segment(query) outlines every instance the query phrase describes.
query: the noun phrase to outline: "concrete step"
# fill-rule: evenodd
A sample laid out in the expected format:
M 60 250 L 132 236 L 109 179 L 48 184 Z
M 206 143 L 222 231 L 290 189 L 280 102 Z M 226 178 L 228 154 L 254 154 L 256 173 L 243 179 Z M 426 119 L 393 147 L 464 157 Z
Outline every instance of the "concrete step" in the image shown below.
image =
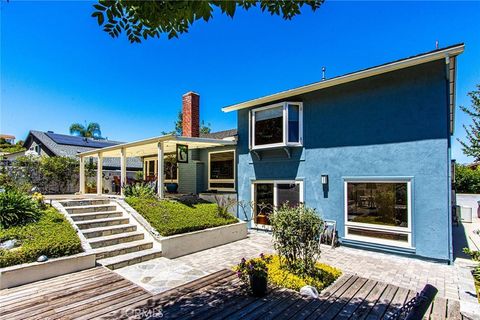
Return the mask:
M 162 253 L 160 249 L 152 248 L 153 249 L 144 250 L 140 251 L 103 259 L 97 260 L 97 262 L 113 270 L 138 263 L 161 257 Z
M 109 226 L 96 228 L 87 229 L 82 231 L 83 235 L 88 239 L 93 238 L 106 236 L 128 232 L 136 231 L 137 229 L 136 225 L 130 224 L 126 224 L 128 225 Z
M 71 199 L 73 200 L 68 200 L 60 201 L 61 205 L 65 207 L 90 206 L 93 205 L 102 205 L 109 204 L 111 200 L 107 199 Z
M 101 219 L 89 220 L 79 221 L 75 223 L 78 227 L 78 228 L 82 230 L 87 229 L 97 228 L 111 226 L 120 225 L 124 225 L 129 223 L 129 218 L 125 217 L 121 217 L 119 218 L 111 218 Z
M 123 243 L 135 241 L 144 239 L 144 233 L 139 231 L 124 233 L 101 237 L 91 239 L 89 242 L 90 245 L 93 249 L 115 245 Z
M 126 254 L 139 251 L 146 250 L 153 248 L 153 243 L 148 241 L 142 240 L 138 240 L 140 241 L 136 241 L 114 245 L 111 246 L 98 248 L 93 250 L 96 254 L 96 259 L 98 260 Z
M 79 214 L 83 213 L 100 212 L 113 211 L 117 210 L 115 205 L 107 204 L 103 204 L 101 205 L 93 205 L 77 206 L 65 207 L 66 211 L 70 214 Z
M 76 222 L 77 221 L 94 220 L 101 219 L 118 217 L 122 217 L 123 213 L 119 211 L 111 211 L 107 212 L 96 212 L 88 213 L 74 214 L 70 214 L 71 219 Z

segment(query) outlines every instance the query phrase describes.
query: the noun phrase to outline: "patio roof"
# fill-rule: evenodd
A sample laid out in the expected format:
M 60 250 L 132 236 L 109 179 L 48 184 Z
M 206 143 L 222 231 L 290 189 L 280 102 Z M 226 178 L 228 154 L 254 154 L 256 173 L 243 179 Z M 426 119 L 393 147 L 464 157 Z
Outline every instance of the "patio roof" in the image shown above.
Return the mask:
M 200 149 L 221 146 L 236 145 L 236 141 L 231 139 L 216 139 L 192 137 L 186 137 L 171 134 L 132 142 L 84 152 L 79 154 L 80 157 L 97 156 L 100 152 L 103 157 L 121 157 L 121 150 L 124 149 L 126 153 L 126 157 L 139 157 L 157 154 L 158 150 L 158 143 L 163 142 L 163 149 L 165 153 L 171 153 L 176 151 L 176 145 L 181 144 L 188 145 L 189 149 Z

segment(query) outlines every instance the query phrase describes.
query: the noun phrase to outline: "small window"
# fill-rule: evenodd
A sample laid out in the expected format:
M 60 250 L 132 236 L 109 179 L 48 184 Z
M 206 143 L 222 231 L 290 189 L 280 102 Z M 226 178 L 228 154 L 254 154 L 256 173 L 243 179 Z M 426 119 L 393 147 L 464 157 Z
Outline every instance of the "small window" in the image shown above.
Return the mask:
M 208 172 L 209 190 L 216 190 L 231 191 L 235 190 L 235 151 L 223 151 L 219 152 L 209 152 L 209 163 Z
M 250 134 L 251 148 L 256 149 L 283 146 L 302 146 L 302 126 L 303 108 L 302 103 L 296 102 L 286 102 L 251 110 L 251 121 L 253 125 L 250 126 L 251 130 Z

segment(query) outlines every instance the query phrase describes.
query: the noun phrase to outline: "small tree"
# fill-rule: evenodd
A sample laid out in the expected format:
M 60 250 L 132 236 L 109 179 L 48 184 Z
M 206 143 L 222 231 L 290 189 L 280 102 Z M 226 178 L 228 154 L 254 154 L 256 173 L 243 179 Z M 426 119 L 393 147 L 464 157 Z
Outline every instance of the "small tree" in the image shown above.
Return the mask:
M 467 135 L 467 142 L 457 139 L 462 145 L 462 150 L 465 155 L 471 156 L 475 158 L 475 161 L 480 161 L 480 84 L 477 84 L 477 89 L 468 93 L 470 97 L 471 101 L 471 107 L 460 106 L 460 109 L 467 114 L 472 118 L 473 123 L 467 126 L 463 125 Z
M 77 182 L 79 169 L 77 160 L 72 158 L 66 157 L 42 157 L 40 165 L 41 172 L 43 176 L 49 187 L 53 188 L 55 192 L 60 193 L 67 191 L 68 186 Z
M 313 275 L 316 271 L 315 265 L 320 256 L 319 236 L 323 228 L 323 221 L 313 208 L 308 208 L 302 204 L 292 207 L 287 203 L 280 207 L 280 209 L 270 216 L 270 220 L 272 227 L 272 232 L 274 247 L 280 257 L 282 263 L 286 268 L 292 272 L 303 275 Z

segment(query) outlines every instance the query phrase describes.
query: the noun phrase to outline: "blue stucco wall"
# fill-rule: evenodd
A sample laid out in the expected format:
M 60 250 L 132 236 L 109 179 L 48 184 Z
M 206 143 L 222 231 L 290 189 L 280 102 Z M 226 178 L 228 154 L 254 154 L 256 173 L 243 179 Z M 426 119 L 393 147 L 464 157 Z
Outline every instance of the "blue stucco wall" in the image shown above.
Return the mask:
M 449 165 L 450 155 L 447 90 L 444 60 L 417 66 L 291 98 L 288 101 L 302 101 L 304 106 L 304 147 L 295 149 L 290 159 L 278 152 L 265 152 L 260 160 L 250 154 L 248 147 L 248 110 L 238 111 L 238 176 L 237 187 L 239 200 L 251 200 L 251 181 L 257 179 L 302 179 L 304 183 L 305 204 L 316 209 L 323 218 L 337 220 L 339 237 L 344 237 L 344 177 L 410 178 L 412 191 L 412 223 L 414 254 L 424 257 L 445 260 L 451 260 Z M 322 173 L 329 176 L 328 194 L 324 192 L 320 180 Z

